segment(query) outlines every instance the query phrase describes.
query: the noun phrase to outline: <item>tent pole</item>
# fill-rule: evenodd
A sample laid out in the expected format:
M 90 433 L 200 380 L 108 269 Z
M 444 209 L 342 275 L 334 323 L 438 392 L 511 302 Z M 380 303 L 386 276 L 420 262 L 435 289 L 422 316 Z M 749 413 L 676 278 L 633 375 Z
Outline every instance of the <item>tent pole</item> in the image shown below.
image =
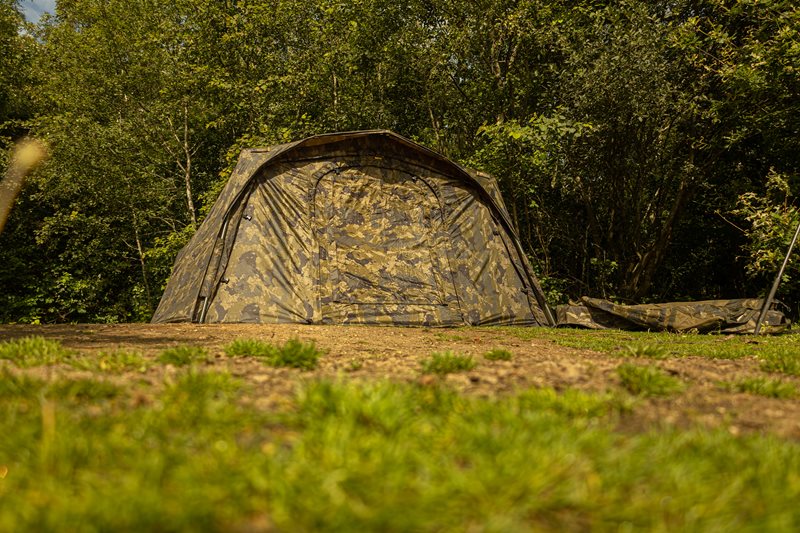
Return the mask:
M 781 279 L 786 268 L 793 249 L 800 233 L 800 223 L 799 223 L 792 239 L 781 267 L 774 281 L 769 294 L 765 300 L 755 327 L 754 335 L 759 335 L 762 324 L 771 305 L 777 291 Z

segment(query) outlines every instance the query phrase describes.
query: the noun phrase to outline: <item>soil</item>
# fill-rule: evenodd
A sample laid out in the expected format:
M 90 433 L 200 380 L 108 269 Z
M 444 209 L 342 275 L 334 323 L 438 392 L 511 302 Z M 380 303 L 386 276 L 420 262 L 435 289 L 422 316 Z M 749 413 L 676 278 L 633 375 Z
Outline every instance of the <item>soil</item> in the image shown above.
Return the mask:
M 252 392 L 245 400 L 257 407 L 268 409 L 290 402 L 294 388 L 304 381 L 321 378 L 356 380 L 386 379 L 430 385 L 443 381 L 466 394 L 492 397 L 530 388 L 576 389 L 593 392 L 621 391 L 621 383 L 615 369 L 624 361 L 612 355 L 563 347 L 547 340 L 523 340 L 502 329 L 483 328 L 448 330 L 416 328 L 341 326 L 262 325 L 130 324 L 108 325 L 89 324 L 85 325 L 0 325 L 0 340 L 36 335 L 59 341 L 66 347 L 88 354 L 119 349 L 135 350 L 154 358 L 161 350 L 180 345 L 201 345 L 212 355 L 206 363 L 209 369 L 227 371 L 251 385 Z M 619 428 L 624 431 L 641 431 L 656 427 L 688 428 L 697 426 L 723 428 L 734 434 L 759 432 L 800 440 L 800 399 L 777 399 L 723 390 L 718 382 L 764 375 L 755 356 L 732 360 L 685 357 L 660 360 L 642 360 L 641 364 L 656 365 L 689 384 L 685 391 L 665 398 L 636 399 L 630 412 L 620 417 Z M 223 353 L 224 346 L 237 338 L 252 338 L 280 344 L 293 337 L 313 342 L 325 352 L 317 369 L 310 371 L 269 367 L 253 358 L 228 358 Z M 438 377 L 421 373 L 421 362 L 433 352 L 447 350 L 470 355 L 479 363 L 475 370 Z M 129 383 L 134 381 L 141 390 L 136 401 L 147 401 L 151 391 L 160 387 L 169 376 L 180 370 L 168 365 L 154 365 L 143 373 L 133 372 L 108 378 Z M 77 375 L 82 372 L 65 365 L 30 369 L 24 372 L 43 374 L 48 377 Z M 504 348 L 513 353 L 512 361 L 487 361 L 482 355 L 493 348 Z M 800 386 L 798 377 L 778 376 L 785 380 Z

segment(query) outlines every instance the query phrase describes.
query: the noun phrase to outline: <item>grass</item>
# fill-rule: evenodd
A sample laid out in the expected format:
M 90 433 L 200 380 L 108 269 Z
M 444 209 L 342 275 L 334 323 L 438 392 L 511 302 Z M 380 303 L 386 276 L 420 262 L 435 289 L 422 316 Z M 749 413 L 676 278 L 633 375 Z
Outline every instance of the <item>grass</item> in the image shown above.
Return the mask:
M 778 350 L 765 353 L 761 356 L 761 368 L 766 371 L 798 376 L 800 375 L 800 353 L 796 350 Z
M 421 362 L 423 373 L 444 375 L 450 373 L 454 373 L 468 371 L 473 369 L 478 365 L 471 356 L 459 354 L 449 351 L 444 352 L 434 352 L 429 358 L 425 359 Z
M 289 340 L 283 345 L 278 347 L 274 355 L 269 359 L 268 363 L 273 366 L 280 367 L 288 367 L 309 370 L 316 368 L 320 357 L 322 355 L 313 342 L 306 343 L 295 338 Z
M 175 346 L 177 347 L 167 349 L 163 351 L 158 355 L 157 360 L 163 364 L 170 364 L 176 366 L 184 366 L 199 362 L 206 361 L 209 355 L 206 349 L 198 346 Z
M 489 351 L 484 354 L 484 358 L 491 361 L 509 361 L 512 359 L 513 355 L 509 350 L 496 348 Z
M 311 370 L 317 367 L 322 353 L 316 346 L 314 342 L 305 342 L 293 337 L 279 347 L 263 341 L 252 339 L 237 339 L 225 347 L 225 354 L 231 357 L 251 356 L 257 358 L 269 366 L 297 368 L 303 370 Z
M 75 357 L 75 353 L 63 347 L 59 342 L 46 339 L 39 336 L 33 336 L 8 341 L 0 342 L 0 358 L 10 361 L 19 367 L 25 368 L 69 362 Z
M 106 400 L 114 398 L 120 394 L 122 389 L 118 386 L 103 380 L 81 378 L 79 379 L 66 379 L 58 380 L 50 384 L 45 388 L 47 397 L 51 397 L 64 400 L 83 401 Z
M 248 356 L 266 358 L 272 357 L 275 351 L 275 347 L 270 343 L 255 339 L 236 339 L 224 348 L 225 354 L 230 357 L 239 357 Z
M 659 368 L 652 366 L 640 366 L 629 363 L 623 363 L 617 367 L 617 372 L 625 388 L 634 395 L 651 397 L 654 396 L 666 396 L 680 392 L 685 388 L 685 384 L 678 379 L 671 376 Z
M 753 337 L 749 335 L 729 336 L 667 333 L 633 332 L 614 330 L 592 331 L 573 329 L 535 328 L 507 327 L 504 331 L 523 340 L 543 340 L 567 347 L 592 350 L 613 355 L 661 359 L 669 357 L 699 357 L 713 359 L 734 359 L 753 357 L 760 359 L 764 370 L 792 375 L 800 375 L 800 333 Z
M 228 374 L 182 369 L 173 383 L 152 391 L 153 403 L 131 405 L 125 392 L 78 394 L 95 386 L 63 384 L 66 396 L 36 379 L 17 377 L 12 385 L 0 380 L 0 472 L 0 531 L 80 530 L 362 530 L 366 531 L 691 530 L 790 531 L 800 527 L 800 444 L 761 435 L 735 437 L 724 431 L 655 431 L 628 435 L 613 430 L 627 407 L 619 396 L 547 389 L 523 391 L 498 398 L 465 397 L 445 387 L 379 382 L 367 384 L 310 381 L 283 410 L 268 412 L 241 401 L 250 392 Z
M 144 372 L 150 365 L 149 361 L 145 358 L 141 352 L 125 350 L 120 349 L 113 351 L 101 351 L 97 355 L 80 357 L 70 362 L 70 365 L 79 369 L 97 371 L 116 374 L 131 371 Z
M 119 395 L 123 391 L 120 387 L 102 379 L 82 378 L 73 379 L 59 378 L 51 381 L 47 381 L 22 374 L 12 372 L 4 367 L 0 372 L 0 400 L 21 397 L 35 397 L 77 401 L 110 399 Z
M 732 382 L 723 382 L 719 384 L 724 390 L 737 392 L 741 392 L 773 398 L 779 398 L 784 399 L 796 397 L 800 395 L 800 391 L 795 384 L 776 379 L 761 377 L 754 377 L 752 378 L 745 378 Z
M 437 341 L 444 342 L 458 342 L 467 340 L 467 336 L 455 333 L 447 333 L 439 331 L 433 332 L 433 336 Z
M 643 344 L 638 344 L 634 345 L 628 345 L 624 346 L 625 354 L 631 357 L 639 358 L 664 359 L 668 357 L 668 354 L 664 347 L 655 345 Z

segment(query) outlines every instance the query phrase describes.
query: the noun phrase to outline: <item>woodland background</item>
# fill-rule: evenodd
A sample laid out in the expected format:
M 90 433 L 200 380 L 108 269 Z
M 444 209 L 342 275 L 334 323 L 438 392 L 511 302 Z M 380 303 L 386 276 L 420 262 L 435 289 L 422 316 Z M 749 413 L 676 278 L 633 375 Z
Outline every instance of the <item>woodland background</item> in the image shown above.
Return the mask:
M 636 1 L 486 0 L 58 0 L 56 12 L 34 25 L 25 23 L 14 0 L 0 0 L 0 167 L 5 168 L 11 143 L 29 134 L 48 142 L 51 157 L 29 180 L 0 239 L 0 322 L 107 322 L 148 320 L 157 304 L 176 253 L 195 231 L 230 173 L 241 148 L 286 142 L 322 132 L 387 128 L 497 177 L 524 246 L 553 304 L 586 294 L 628 303 L 763 295 L 776 271 L 799 216 L 794 204 L 800 181 L 800 10 L 789 1 L 757 0 Z M 778 296 L 795 309 L 800 301 L 800 277 L 792 265 Z

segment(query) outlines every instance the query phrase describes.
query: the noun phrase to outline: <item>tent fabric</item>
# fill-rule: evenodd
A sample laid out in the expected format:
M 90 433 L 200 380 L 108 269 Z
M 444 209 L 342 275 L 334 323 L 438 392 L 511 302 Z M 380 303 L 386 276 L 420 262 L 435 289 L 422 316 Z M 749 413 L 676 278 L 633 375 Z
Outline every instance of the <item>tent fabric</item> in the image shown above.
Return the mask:
M 276 147 L 243 151 L 232 175 L 202 225 L 177 258 L 153 322 L 212 322 L 431 325 L 436 326 L 496 324 L 511 325 L 555 325 L 506 211 L 495 180 L 490 176 L 464 169 L 443 156 L 391 132 L 380 130 L 321 135 Z
M 558 306 L 556 310 L 558 326 L 567 327 L 581 327 L 591 329 L 614 329 L 710 333 L 753 333 L 764 301 L 760 299 L 742 299 L 633 305 L 620 305 L 605 300 L 586 297 L 582 297 L 580 302 Z M 779 333 L 789 328 L 789 322 L 780 310 L 772 309 L 767 312 L 763 326 L 764 333 Z

